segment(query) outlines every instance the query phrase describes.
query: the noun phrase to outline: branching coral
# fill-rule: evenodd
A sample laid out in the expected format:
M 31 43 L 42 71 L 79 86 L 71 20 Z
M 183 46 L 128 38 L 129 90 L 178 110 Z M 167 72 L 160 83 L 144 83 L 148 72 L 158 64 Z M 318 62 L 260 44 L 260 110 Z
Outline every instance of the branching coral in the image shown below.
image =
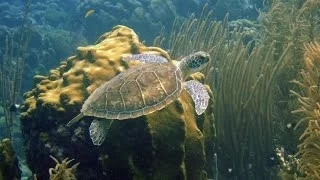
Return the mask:
M 320 86 L 320 73 L 319 75 L 320 67 L 320 45 L 317 43 L 312 43 L 305 45 L 306 50 L 305 57 L 305 70 L 301 71 L 302 81 L 294 81 L 294 83 L 298 84 L 302 92 L 299 94 L 294 91 L 290 91 L 297 96 L 300 106 L 300 108 L 292 112 L 294 113 L 298 113 L 302 115 L 301 119 L 295 127 L 302 126 L 306 127 L 303 133 L 299 139 L 301 142 L 298 147 L 299 152 L 295 155 L 300 158 L 298 169 L 303 175 L 307 179 L 320 179 L 320 112 L 320 92 L 319 94 Z
M 299 160 L 295 157 L 292 155 L 286 155 L 283 147 L 279 148 L 276 148 L 276 153 L 278 158 L 279 158 L 281 170 L 279 173 L 279 175 L 281 178 L 283 180 L 294 179 L 292 178 L 297 176 L 292 176 L 293 173 L 294 175 L 297 171 L 297 165 L 299 162 Z
M 61 163 L 54 157 L 50 155 L 50 158 L 54 160 L 56 163 L 56 164 L 55 168 L 50 168 L 49 171 L 50 176 L 50 180 L 76 180 L 74 173 L 77 167 L 80 163 L 77 163 L 70 167 L 69 168 L 70 163 L 75 159 L 68 160 L 68 158 L 64 159 Z

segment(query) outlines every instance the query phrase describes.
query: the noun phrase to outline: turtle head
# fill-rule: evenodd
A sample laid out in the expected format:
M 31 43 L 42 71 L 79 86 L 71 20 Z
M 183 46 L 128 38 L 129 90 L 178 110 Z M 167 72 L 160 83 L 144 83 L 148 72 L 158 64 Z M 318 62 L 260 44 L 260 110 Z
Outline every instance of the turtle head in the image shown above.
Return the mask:
M 182 59 L 180 64 L 180 68 L 183 72 L 185 76 L 187 76 L 192 73 L 197 72 L 203 69 L 210 61 L 210 55 L 207 53 L 203 51 L 199 51 L 189 55 Z

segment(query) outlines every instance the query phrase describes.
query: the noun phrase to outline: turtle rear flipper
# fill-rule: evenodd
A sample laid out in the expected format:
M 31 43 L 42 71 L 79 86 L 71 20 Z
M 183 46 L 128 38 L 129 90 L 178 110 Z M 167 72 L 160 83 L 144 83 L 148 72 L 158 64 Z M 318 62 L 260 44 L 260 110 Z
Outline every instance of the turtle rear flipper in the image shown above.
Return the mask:
M 94 145 L 100 146 L 104 141 L 108 132 L 109 129 L 113 121 L 114 120 L 98 119 L 94 119 L 89 128 L 90 136 L 91 139 Z
M 82 119 L 84 116 L 84 115 L 85 114 L 81 113 L 79 114 L 67 123 L 67 126 L 70 126 Z
M 210 97 L 204 85 L 199 82 L 195 80 L 192 80 L 185 82 L 184 85 L 185 88 L 191 96 L 195 104 L 195 109 L 197 114 L 199 115 L 203 113 L 206 109 L 208 105 L 208 100 L 209 102 Z

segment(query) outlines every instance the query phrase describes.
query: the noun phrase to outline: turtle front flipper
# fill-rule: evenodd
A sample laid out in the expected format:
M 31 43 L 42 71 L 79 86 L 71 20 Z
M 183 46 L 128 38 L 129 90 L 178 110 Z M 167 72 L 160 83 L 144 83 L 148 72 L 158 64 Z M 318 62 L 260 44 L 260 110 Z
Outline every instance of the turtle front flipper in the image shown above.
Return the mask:
M 208 105 L 208 100 L 209 102 L 210 97 L 204 85 L 199 82 L 195 80 L 189 80 L 191 81 L 184 82 L 184 87 L 188 92 L 191 96 L 195 104 L 195 109 L 197 114 L 199 115 L 203 113 L 206 109 Z
M 123 60 L 128 62 L 131 61 L 138 61 L 146 63 L 164 63 L 169 61 L 164 57 L 159 55 L 151 54 L 131 54 L 129 55 L 123 56 L 122 58 Z
M 110 127 L 113 122 L 113 120 L 99 119 L 94 119 L 89 128 L 90 135 L 91 141 L 92 139 L 93 144 L 98 146 L 102 144 L 103 143 L 105 139 L 107 134 Z

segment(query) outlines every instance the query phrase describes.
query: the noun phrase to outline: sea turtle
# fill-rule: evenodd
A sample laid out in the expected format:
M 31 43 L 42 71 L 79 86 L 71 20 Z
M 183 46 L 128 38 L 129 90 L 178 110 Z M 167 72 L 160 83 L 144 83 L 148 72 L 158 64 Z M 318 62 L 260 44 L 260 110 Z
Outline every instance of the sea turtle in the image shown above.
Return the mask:
M 210 55 L 202 50 L 185 57 L 176 64 L 169 62 L 163 56 L 148 54 L 135 54 L 124 57 L 123 61 L 138 61 L 143 62 L 143 64 L 125 71 L 119 74 L 109 81 L 103 84 L 94 91 L 83 104 L 80 114 L 73 118 L 67 125 L 69 126 L 76 122 L 85 116 L 94 116 L 95 118 L 89 128 L 90 136 L 94 145 L 100 145 L 102 144 L 111 125 L 114 120 L 132 119 L 144 115 L 146 115 L 161 109 L 171 103 L 179 97 L 183 89 L 187 90 L 191 96 L 195 104 L 195 110 L 198 115 L 202 114 L 208 106 L 209 96 L 204 85 L 195 80 L 184 81 L 189 75 L 202 69 L 210 62 Z

